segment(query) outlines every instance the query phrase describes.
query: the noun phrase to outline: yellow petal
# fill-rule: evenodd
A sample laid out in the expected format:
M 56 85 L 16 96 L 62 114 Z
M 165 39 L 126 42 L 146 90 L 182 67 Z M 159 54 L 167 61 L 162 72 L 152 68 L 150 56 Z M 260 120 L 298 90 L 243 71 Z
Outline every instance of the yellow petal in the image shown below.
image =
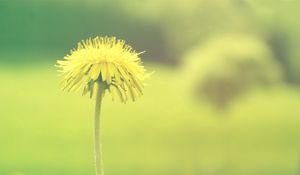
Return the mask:
M 107 72 L 107 84 L 111 84 L 112 80 L 112 74 L 111 70 L 110 65 L 109 63 L 106 64 L 107 70 L 106 68 Z
M 107 70 L 106 63 L 103 63 L 101 66 L 101 71 L 102 81 L 105 81 L 106 79 Z
M 96 64 L 92 66 L 90 70 L 90 73 L 91 79 L 96 80 L 98 79 L 100 72 L 100 65 L 98 64 Z

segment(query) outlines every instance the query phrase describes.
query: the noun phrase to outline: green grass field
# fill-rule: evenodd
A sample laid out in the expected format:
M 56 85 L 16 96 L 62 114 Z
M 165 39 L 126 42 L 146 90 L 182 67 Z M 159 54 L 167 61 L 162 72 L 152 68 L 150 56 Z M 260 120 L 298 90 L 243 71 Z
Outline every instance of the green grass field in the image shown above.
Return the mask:
M 145 89 L 145 95 L 135 103 L 130 102 L 125 105 L 118 102 L 112 102 L 109 94 L 105 97 L 102 114 L 103 144 L 105 171 L 107 175 L 273 175 L 289 175 L 300 174 L 300 94 L 299 89 L 282 86 L 266 90 L 257 90 L 247 94 L 233 103 L 230 109 L 221 113 L 215 111 L 204 102 L 196 103 L 187 98 L 188 92 L 182 90 L 177 71 L 163 66 L 150 65 L 148 69 L 157 71 L 147 82 L 148 86 Z M 0 89 L 1 104 L 0 115 L 0 175 L 94 175 L 93 138 L 93 119 L 94 101 L 86 97 L 82 97 L 80 93 L 67 93 L 60 90 L 59 84 L 60 80 L 52 63 L 43 63 L 24 67 L 0 66 L 0 73 L 1 84 Z

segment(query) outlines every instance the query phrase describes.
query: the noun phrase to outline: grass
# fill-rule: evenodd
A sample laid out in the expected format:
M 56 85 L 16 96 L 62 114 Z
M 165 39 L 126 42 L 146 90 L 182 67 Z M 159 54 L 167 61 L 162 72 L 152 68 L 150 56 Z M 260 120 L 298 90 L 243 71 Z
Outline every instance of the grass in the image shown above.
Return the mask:
M 183 91 L 178 80 L 178 71 L 161 66 L 153 65 L 149 69 L 155 69 L 156 73 L 148 81 L 144 96 L 136 102 L 124 105 L 118 102 L 112 102 L 109 95 L 105 97 L 102 114 L 103 118 L 102 127 L 103 131 L 104 161 L 106 174 L 111 175 L 121 174 L 126 175 L 191 175 L 195 174 L 214 175 L 224 174 L 233 175 L 286 175 L 299 174 L 300 144 L 300 110 L 299 106 L 300 94 L 298 89 L 282 86 L 267 90 L 256 90 L 235 101 L 227 111 L 217 112 L 204 102 L 200 103 L 195 103 L 187 97 L 188 92 Z M 0 118 L 0 175 L 94 175 L 93 138 L 93 119 L 94 101 L 78 94 L 61 92 L 59 86 L 60 78 L 51 64 L 45 63 L 23 67 L 2 66 L 0 70 L 1 85 L 0 90 L 1 103 Z

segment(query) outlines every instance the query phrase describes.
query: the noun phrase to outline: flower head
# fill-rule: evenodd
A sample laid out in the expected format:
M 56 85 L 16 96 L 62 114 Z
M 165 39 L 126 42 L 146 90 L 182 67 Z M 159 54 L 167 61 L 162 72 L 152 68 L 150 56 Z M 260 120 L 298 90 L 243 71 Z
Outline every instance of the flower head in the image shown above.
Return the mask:
M 142 95 L 143 81 L 148 75 L 145 70 L 139 57 L 140 53 L 138 53 L 134 50 L 122 40 L 118 39 L 115 37 L 98 37 L 79 42 L 77 49 L 72 50 L 70 54 L 64 57 L 64 60 L 57 61 L 57 66 L 64 77 L 62 82 L 63 90 L 70 91 L 77 91 L 83 87 L 83 95 L 89 93 L 92 98 L 94 90 L 96 88 L 106 89 L 112 94 L 113 100 L 116 95 L 119 96 L 121 101 L 125 103 L 130 96 L 134 102 L 137 97 Z

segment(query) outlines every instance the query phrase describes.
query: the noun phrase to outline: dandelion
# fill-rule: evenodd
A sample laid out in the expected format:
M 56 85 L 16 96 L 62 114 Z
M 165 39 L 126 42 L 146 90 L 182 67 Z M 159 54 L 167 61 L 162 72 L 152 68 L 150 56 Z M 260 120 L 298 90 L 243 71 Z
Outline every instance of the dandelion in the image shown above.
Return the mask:
M 83 88 L 83 95 L 89 94 L 90 98 L 96 95 L 95 118 L 95 148 L 96 170 L 96 175 L 103 175 L 102 157 L 100 139 L 100 113 L 102 100 L 106 91 L 108 91 L 112 96 L 113 101 L 118 96 L 121 102 L 126 103 L 130 97 L 134 101 L 143 94 L 143 81 L 148 76 L 139 56 L 142 52 L 138 53 L 130 46 L 126 44 L 124 40 L 116 39 L 116 37 L 96 37 L 96 38 L 83 41 L 78 43 L 77 49 L 72 50 L 70 54 L 64 57 L 64 60 L 57 61 L 57 66 L 63 77 L 62 86 L 64 91 L 77 91 Z

